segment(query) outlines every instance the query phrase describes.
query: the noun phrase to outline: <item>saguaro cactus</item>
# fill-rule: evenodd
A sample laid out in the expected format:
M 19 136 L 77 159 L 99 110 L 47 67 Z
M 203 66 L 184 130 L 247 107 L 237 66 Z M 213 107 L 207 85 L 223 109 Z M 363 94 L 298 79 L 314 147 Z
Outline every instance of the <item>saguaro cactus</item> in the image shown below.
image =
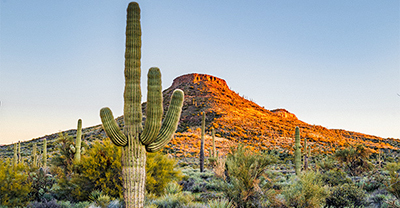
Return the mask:
M 106 108 L 101 109 L 100 114 L 104 129 L 107 135 L 115 145 L 122 147 L 122 176 L 124 192 L 124 200 L 127 207 L 144 207 L 145 182 L 146 174 L 145 168 L 146 164 L 146 152 L 154 152 L 160 150 L 171 140 L 173 135 L 176 130 L 179 120 L 183 103 L 183 91 L 178 89 L 173 92 L 168 110 L 163 121 L 162 120 L 163 113 L 162 98 L 161 74 L 159 68 L 151 68 L 148 73 L 148 87 L 146 117 L 145 126 L 142 126 L 141 96 L 140 81 L 141 36 L 140 15 L 140 10 L 139 6 L 136 2 L 132 2 L 128 5 L 127 14 L 126 39 L 125 64 L 125 80 L 124 103 L 124 121 L 125 125 L 123 131 L 120 131 L 119 127 L 114 118 L 110 109 Z
M 18 163 L 21 163 L 22 162 L 21 151 L 21 143 L 22 142 L 18 141 Z
M 44 138 L 43 143 L 43 150 L 42 157 L 43 167 L 46 167 L 47 165 L 47 140 L 48 139 Z
M 71 152 L 74 153 L 74 161 L 75 163 L 79 163 L 81 159 L 81 154 L 84 150 L 83 146 L 82 148 L 81 145 L 82 127 L 82 120 L 80 119 L 79 118 L 77 126 L 76 141 L 75 145 L 74 147 L 71 143 L 70 148 Z
M 31 166 L 32 168 L 36 168 L 37 166 L 37 144 L 35 144 L 37 143 L 33 144 L 33 147 L 31 157 Z
M 299 175 L 301 170 L 301 153 L 300 136 L 300 132 L 299 127 L 296 127 L 295 130 L 295 143 L 294 147 L 295 151 L 295 171 L 296 175 Z
M 202 114 L 202 118 L 201 133 L 201 139 L 200 156 L 200 172 L 203 172 L 204 170 L 204 146 L 205 138 L 204 140 L 205 134 L 205 113 L 203 110 Z
M 18 146 L 17 148 L 17 143 L 15 143 L 14 146 L 14 151 L 13 164 L 14 166 L 18 164 L 18 154 L 17 150 Z

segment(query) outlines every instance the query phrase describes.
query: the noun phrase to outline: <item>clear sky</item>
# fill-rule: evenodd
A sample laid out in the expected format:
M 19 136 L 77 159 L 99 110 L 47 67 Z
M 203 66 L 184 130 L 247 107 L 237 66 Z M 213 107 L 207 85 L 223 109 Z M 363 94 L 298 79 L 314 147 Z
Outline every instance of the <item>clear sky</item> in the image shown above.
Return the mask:
M 268 109 L 285 108 L 307 123 L 348 130 L 385 137 L 400 138 L 400 87 L 400 0 L 337 0 L 333 1 L 263 0 L 238 1 L 234 0 L 205 0 L 199 1 L 177 0 L 139 1 L 142 13 L 142 83 L 146 83 L 147 69 L 155 65 L 161 69 L 163 76 L 163 89 L 167 88 L 177 76 L 194 72 L 209 74 L 225 79 L 232 89 Z M 81 117 L 84 127 L 100 124 L 99 111 L 102 107 L 109 106 L 117 117 L 122 115 L 123 109 L 125 30 L 127 1 L 89 0 L 58 1 L 42 0 L 29 1 L 17 0 L 0 0 L 0 145 L 27 140 L 69 129 L 76 129 L 77 121 Z M 146 84 L 142 84 L 143 101 L 146 101 Z

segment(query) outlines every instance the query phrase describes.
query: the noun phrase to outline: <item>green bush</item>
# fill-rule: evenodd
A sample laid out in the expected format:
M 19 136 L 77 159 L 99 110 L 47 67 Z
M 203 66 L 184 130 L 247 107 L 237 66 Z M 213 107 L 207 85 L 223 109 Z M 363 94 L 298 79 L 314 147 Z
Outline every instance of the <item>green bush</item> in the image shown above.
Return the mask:
M 289 187 L 284 188 L 282 193 L 286 201 L 286 205 L 290 207 L 296 207 L 309 208 L 322 207 L 328 194 L 328 190 L 326 186 L 325 188 L 318 172 L 308 171 L 303 173 L 298 177 L 292 177 L 292 185 L 288 186 Z
M 152 202 L 159 208 L 175 208 L 184 207 L 184 206 L 189 204 L 193 201 L 194 197 L 192 196 L 190 192 L 180 192 L 176 194 L 167 194 L 163 196 L 162 196 L 154 201 Z
M 398 199 L 396 200 L 400 200 L 400 173 L 399 175 L 400 167 L 400 163 L 388 163 L 385 167 L 385 168 L 389 173 L 389 178 L 387 182 L 385 183 L 387 191 L 388 191 L 392 194 Z
M 233 203 L 226 199 L 222 198 L 220 199 L 215 199 L 208 201 L 208 204 L 207 202 L 209 208 L 234 208 Z
M 356 176 L 360 175 L 366 171 L 372 170 L 373 165 L 369 162 L 369 156 L 371 155 L 371 151 L 363 146 L 364 145 L 358 145 L 354 148 L 355 147 L 349 147 L 345 149 L 339 150 L 335 152 L 335 156 L 338 161 L 344 166 L 345 171 L 352 176 Z
M 350 183 L 352 182 L 350 178 L 346 176 L 348 175 L 347 174 L 339 169 L 335 169 L 337 168 L 333 169 L 321 174 L 321 179 L 325 185 L 334 186 L 340 185 L 346 183 Z
M 177 164 L 175 160 L 169 158 L 165 155 L 159 152 L 154 153 L 147 153 L 146 170 L 146 191 L 158 195 L 162 195 L 167 184 L 173 181 L 178 181 L 182 179 L 182 175 L 181 171 L 176 169 Z
M 32 200 L 41 202 L 45 201 L 49 201 L 49 195 L 51 199 L 52 198 L 50 194 L 51 194 L 50 191 L 55 181 L 54 177 L 50 174 L 47 173 L 46 169 L 42 168 L 41 168 L 37 170 L 37 171 L 29 173 L 29 177 L 28 178 L 32 185 L 30 186 L 32 187 L 31 191 L 29 195 Z
M 365 204 L 366 198 L 366 194 L 364 190 L 360 188 L 353 184 L 347 184 L 347 183 L 332 188 L 330 195 L 326 198 L 326 206 L 328 207 L 332 207 L 339 208 L 351 206 L 354 207 L 363 207 Z
M 23 163 L 19 163 L 14 167 L 9 159 L 4 161 L 0 159 L 0 204 L 4 206 L 14 207 L 21 206 L 26 206 L 30 199 L 28 195 L 32 191 L 31 183 L 28 179 L 28 175 L 26 171 L 30 168 Z
M 266 191 L 266 187 L 261 185 L 266 178 L 265 171 L 269 165 L 275 163 L 276 158 L 266 153 L 253 152 L 240 145 L 237 147 L 231 149 L 231 153 L 229 153 L 226 160 L 227 176 L 224 191 L 228 199 L 232 201 L 237 207 L 258 207 L 261 203 L 263 199 L 263 192 Z

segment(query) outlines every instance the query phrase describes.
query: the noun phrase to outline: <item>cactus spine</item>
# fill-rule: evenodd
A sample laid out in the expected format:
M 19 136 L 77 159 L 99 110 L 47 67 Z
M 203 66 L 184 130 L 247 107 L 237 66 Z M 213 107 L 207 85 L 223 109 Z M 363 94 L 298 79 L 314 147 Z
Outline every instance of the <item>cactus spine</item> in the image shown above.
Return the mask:
M 76 163 L 80 163 L 81 157 L 81 149 L 82 149 L 81 145 L 82 127 L 82 121 L 80 118 L 78 121 L 77 128 L 76 139 L 76 143 L 74 147 L 71 143 L 70 148 L 71 152 L 74 153 L 74 162 Z
M 43 150 L 42 157 L 43 167 L 46 167 L 47 165 L 47 140 L 48 139 L 44 138 L 43 143 Z
M 205 113 L 203 110 L 202 114 L 202 118 L 201 131 L 201 139 L 200 156 L 200 172 L 203 172 L 204 170 L 204 145 L 205 129 Z
M 145 169 L 147 152 L 154 152 L 159 150 L 165 146 L 172 138 L 178 124 L 182 108 L 184 95 L 182 90 L 175 90 L 172 95 L 169 108 L 163 121 L 162 122 L 163 108 L 161 78 L 161 74 L 159 68 L 150 68 L 148 75 L 148 86 L 147 103 L 145 127 L 142 126 L 142 117 L 140 79 L 141 38 L 140 11 L 139 5 L 135 1 L 128 4 L 127 13 L 126 40 L 125 63 L 125 80 L 124 103 L 124 121 L 125 125 L 123 131 L 120 130 L 109 108 L 102 108 L 100 112 L 103 127 L 107 135 L 115 145 L 122 147 L 122 176 L 124 192 L 124 200 L 127 207 L 144 207 L 145 183 L 146 173 Z
M 300 131 L 299 127 L 296 127 L 295 130 L 295 147 L 294 145 L 295 153 L 295 171 L 296 175 L 299 175 L 301 170 L 301 153 L 300 136 Z
M 31 166 L 32 168 L 36 168 L 37 166 L 37 144 L 35 144 L 37 143 L 33 144 L 33 146 L 31 158 Z

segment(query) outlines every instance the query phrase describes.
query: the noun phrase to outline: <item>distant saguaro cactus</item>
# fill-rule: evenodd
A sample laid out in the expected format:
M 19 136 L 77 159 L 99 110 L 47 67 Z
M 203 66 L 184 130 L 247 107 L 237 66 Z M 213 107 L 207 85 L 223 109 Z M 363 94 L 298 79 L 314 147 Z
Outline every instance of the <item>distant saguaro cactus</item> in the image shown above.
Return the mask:
M 200 156 L 200 172 L 203 172 L 204 170 L 204 146 L 205 138 L 204 140 L 205 134 L 205 113 L 203 110 L 202 114 L 202 118 L 201 131 L 201 139 Z
M 18 149 L 17 144 L 16 142 L 14 145 L 14 149 L 13 164 L 14 166 L 18 164 L 18 154 L 17 147 Z
M 35 143 L 34 142 L 31 156 L 31 166 L 32 168 L 36 168 L 37 166 L 37 144 Z
M 125 65 L 125 80 L 124 103 L 124 121 L 125 125 L 123 131 L 120 130 L 109 108 L 101 108 L 100 115 L 104 130 L 113 143 L 118 146 L 122 146 L 122 176 L 124 192 L 124 200 L 127 207 L 143 207 L 144 203 L 146 172 L 145 168 L 146 164 L 146 152 L 154 152 L 160 150 L 171 140 L 179 122 L 184 96 L 183 91 L 178 89 L 173 92 L 168 110 L 162 122 L 163 110 L 161 75 L 159 68 L 150 68 L 148 75 L 148 87 L 146 117 L 145 125 L 143 130 L 142 121 L 141 94 L 140 83 L 141 34 L 140 17 L 140 10 L 139 6 L 135 1 L 128 4 L 127 15 L 126 38 Z
M 79 118 L 77 126 L 76 141 L 75 146 L 71 144 L 70 147 L 71 152 L 74 153 L 74 162 L 76 163 L 80 163 L 81 158 L 81 154 L 84 150 L 83 146 L 82 148 L 81 146 L 82 128 L 82 120 L 80 119 Z
M 44 138 L 43 143 L 43 150 L 42 157 L 43 167 L 46 167 L 47 165 L 47 140 L 48 139 Z
M 21 163 L 22 162 L 21 153 L 21 143 L 22 142 L 18 141 L 18 163 Z
M 300 136 L 300 131 L 299 127 L 296 127 L 295 130 L 295 143 L 294 147 L 295 151 L 295 169 L 296 175 L 299 175 L 301 170 L 301 153 Z

